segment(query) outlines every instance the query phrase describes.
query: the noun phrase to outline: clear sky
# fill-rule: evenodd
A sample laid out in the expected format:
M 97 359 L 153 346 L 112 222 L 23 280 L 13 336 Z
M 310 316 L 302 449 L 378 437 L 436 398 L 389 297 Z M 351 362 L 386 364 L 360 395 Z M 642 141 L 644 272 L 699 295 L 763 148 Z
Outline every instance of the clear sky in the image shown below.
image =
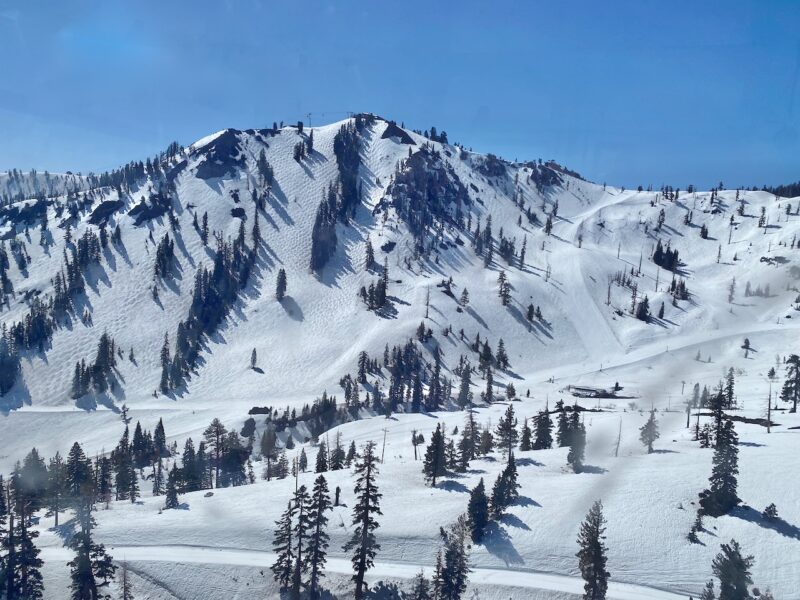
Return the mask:
M 152 155 L 173 140 L 186 144 L 223 127 L 263 127 L 275 121 L 295 121 L 312 112 L 311 125 L 342 119 L 347 111 L 370 111 L 405 123 L 407 127 L 446 129 L 451 141 L 511 159 L 553 158 L 593 180 L 622 185 L 710 186 L 721 180 L 728 186 L 786 183 L 800 179 L 800 1 L 538 1 L 290 1 L 225 0 L 163 1 L 0 0 L 0 168 L 98 171 Z

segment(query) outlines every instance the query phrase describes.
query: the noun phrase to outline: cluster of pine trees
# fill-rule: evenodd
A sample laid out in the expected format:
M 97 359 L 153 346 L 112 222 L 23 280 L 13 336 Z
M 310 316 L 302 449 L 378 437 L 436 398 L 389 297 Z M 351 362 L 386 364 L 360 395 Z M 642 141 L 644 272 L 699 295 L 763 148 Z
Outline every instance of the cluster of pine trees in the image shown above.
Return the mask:
M 95 523 L 92 513 L 97 502 L 107 501 L 103 488 L 106 469 L 101 458 L 94 464 L 85 455 L 79 444 L 74 443 L 65 461 L 58 453 L 47 464 L 34 448 L 21 463 L 17 463 L 7 483 L 0 476 L 0 576 L 3 598 L 10 600 L 36 600 L 43 597 L 44 587 L 41 571 L 43 563 L 35 543 L 38 533 L 32 527 L 34 514 L 42 510 L 54 516 L 57 527 L 59 513 L 69 509 L 74 512 L 76 531 L 68 543 L 76 555 L 68 564 L 70 568 L 70 597 L 74 600 L 96 600 L 109 597 L 108 585 L 114 577 L 116 566 L 102 544 L 95 543 L 92 534 Z
M 161 356 L 162 372 L 159 388 L 164 393 L 182 386 L 196 365 L 203 337 L 213 333 L 228 314 L 239 293 L 248 283 L 253 265 L 257 257 L 259 238 L 256 234 L 248 248 L 243 221 L 237 236 L 233 241 L 218 238 L 212 269 L 202 266 L 195 275 L 191 306 L 186 320 L 179 322 L 176 333 L 174 353 L 170 354 L 168 338 L 165 333 L 165 341 Z
M 120 350 L 111 336 L 104 332 L 101 336 L 99 341 L 95 359 L 93 363 L 87 364 L 86 359 L 76 362 L 71 386 L 70 397 L 76 399 L 83 397 L 91 390 L 101 393 L 106 391 L 109 386 L 109 377 L 117 363 L 117 356 Z
M 274 578 L 288 594 L 290 598 L 299 598 L 304 589 L 311 598 L 319 598 L 329 544 L 329 536 L 327 532 L 328 514 L 332 507 L 327 481 L 323 475 L 318 475 L 310 492 L 304 484 L 298 487 L 276 525 L 273 541 L 273 547 L 277 557 L 271 568 Z M 375 533 L 378 527 L 377 516 L 381 515 L 380 504 L 381 494 L 377 486 L 378 464 L 374 442 L 369 441 L 364 447 L 355 464 L 356 482 L 354 488 L 355 501 L 352 512 L 352 535 L 342 548 L 350 553 L 353 566 L 354 598 L 362 599 L 366 591 L 365 574 L 373 565 L 375 556 L 380 548 Z
M 670 271 L 675 271 L 680 267 L 681 263 L 679 257 L 679 253 L 677 249 L 671 249 L 669 242 L 667 243 L 666 247 L 663 246 L 660 239 L 658 239 L 652 258 L 654 263 Z

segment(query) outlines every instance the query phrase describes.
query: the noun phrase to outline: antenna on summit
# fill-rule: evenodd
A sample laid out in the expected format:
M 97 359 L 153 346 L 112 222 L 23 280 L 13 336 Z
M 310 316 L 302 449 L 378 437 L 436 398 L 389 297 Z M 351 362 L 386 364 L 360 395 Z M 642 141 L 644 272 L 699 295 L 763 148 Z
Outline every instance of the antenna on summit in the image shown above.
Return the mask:
M 311 125 L 311 114 L 310 112 L 306 114 L 307 119 L 308 121 L 308 125 L 310 129 Z

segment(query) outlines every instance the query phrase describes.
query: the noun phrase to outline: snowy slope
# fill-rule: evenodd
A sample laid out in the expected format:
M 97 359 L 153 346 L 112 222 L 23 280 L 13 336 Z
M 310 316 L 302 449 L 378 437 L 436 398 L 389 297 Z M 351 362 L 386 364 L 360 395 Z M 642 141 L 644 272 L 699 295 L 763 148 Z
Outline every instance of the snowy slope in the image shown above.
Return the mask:
M 502 337 L 510 356 L 511 370 L 496 377 L 498 395 L 509 381 L 524 398 L 517 411 L 529 417 L 574 384 L 609 386 L 618 380 L 641 407 L 680 407 L 694 382 L 714 386 L 730 365 L 740 370 L 740 402 L 756 417 L 763 413 L 767 371 L 778 355 L 797 351 L 797 267 L 798 199 L 778 199 L 764 192 L 720 191 L 715 209 L 709 192 L 681 193 L 675 202 L 658 193 L 601 186 L 559 171 L 559 183 L 538 188 L 529 178 L 531 165 L 505 163 L 499 176 L 486 176 L 487 158 L 407 132 L 415 145 L 382 136 L 389 124 L 379 118 L 362 132 L 360 175 L 364 201 L 349 225 L 339 224 L 336 254 L 318 276 L 309 272 L 311 233 L 318 204 L 339 173 L 332 143 L 343 122 L 314 128 L 314 152 L 299 163 L 292 148 L 308 134 L 286 127 L 277 132 L 225 130 L 202 139 L 169 159 L 168 178 L 145 177 L 121 193 L 112 187 L 93 189 L 71 232 L 74 240 L 89 228 L 93 211 L 104 202 L 122 202 L 109 219 L 109 230 L 120 226 L 122 247 L 109 246 L 87 275 L 87 294 L 76 301 L 77 315 L 90 308 L 91 325 L 77 319 L 57 329 L 46 351 L 24 353 L 19 381 L 0 401 L 0 465 L 6 470 L 34 444 L 46 457 L 80 440 L 90 456 L 112 448 L 122 432 L 118 411 L 123 404 L 149 429 L 162 417 L 170 441 L 196 439 L 214 416 L 238 429 L 252 406 L 299 407 L 326 391 L 341 397 L 340 377 L 355 373 L 358 353 L 381 356 L 385 345 L 404 344 L 424 319 L 435 335 L 448 378 L 460 355 L 477 360 L 469 346 L 477 333 L 494 347 Z M 580 521 L 594 499 L 603 497 L 609 520 L 610 569 L 616 582 L 697 595 L 720 542 L 735 535 L 756 558 L 756 579 L 787 595 L 800 578 L 800 562 L 787 563 L 798 537 L 769 531 L 743 518 L 723 518 L 705 547 L 687 545 L 684 536 L 694 516 L 690 507 L 709 474 L 710 453 L 689 440 L 682 411 L 662 415 L 662 445 L 676 453 L 644 456 L 636 438 L 643 416 L 619 400 L 615 409 L 587 417 L 597 474 L 564 474 L 565 450 L 534 452 L 522 470 L 523 495 L 532 501 L 511 510 L 514 516 L 491 547 L 474 549 L 476 567 L 552 573 L 551 593 L 574 593 L 578 588 L 555 577 L 576 575 L 574 538 Z M 263 150 L 277 179 L 259 219 L 264 241 L 250 282 L 223 326 L 208 339 L 199 366 L 185 387 L 169 395 L 158 393 L 161 345 L 189 312 L 195 272 L 214 261 L 213 243 L 205 247 L 191 223 L 207 211 L 210 229 L 233 239 L 241 222 L 230 211 L 243 208 L 248 235 L 256 210 L 250 194 L 265 194 L 255 163 Z M 103 541 L 112 545 L 196 546 L 268 552 L 272 525 L 291 488 L 290 482 L 260 482 L 254 486 L 220 490 L 210 499 L 187 495 L 190 511 L 158 514 L 158 499 L 118 506 L 98 517 Z M 436 422 L 429 415 L 397 415 L 392 421 L 376 417 L 340 426 L 345 440 L 379 440 L 387 427 L 387 457 L 381 481 L 387 501 L 381 533 L 384 564 L 432 565 L 437 529 L 463 511 L 478 472 L 456 481 L 450 490 L 426 488 L 408 442 L 413 427 L 429 434 Z M 393 208 L 384 209 L 394 174 L 425 143 L 432 145 L 469 194 L 472 226 L 491 215 L 493 232 L 527 245 L 524 265 L 506 263 L 497 253 L 488 269 L 472 249 L 470 236 L 449 228 L 431 258 L 417 259 L 409 226 Z M 57 188 L 47 208 L 52 242 L 43 248 L 38 229 L 6 215 L 0 228 L 23 244 L 31 262 L 22 270 L 12 259 L 8 273 L 15 290 L 0 315 L 6 325 L 23 318 L 31 294 L 51 295 L 66 243 L 62 209 L 71 199 Z M 758 426 L 741 426 L 742 452 L 742 497 L 758 509 L 777 498 L 787 523 L 800 524 L 800 496 L 761 467 L 787 460 L 797 443 L 796 416 L 780 415 L 781 427 L 768 437 Z M 92 360 L 102 332 L 108 332 L 123 351 L 114 392 L 72 400 L 69 390 L 76 359 Z M 377 263 L 389 265 L 394 312 L 389 319 L 367 311 L 357 291 L 378 275 L 363 268 L 366 239 L 375 246 Z M 657 239 L 679 250 L 690 298 L 673 306 L 666 287 L 673 275 L 650 260 Z M 639 291 L 648 295 L 653 314 L 664 301 L 665 317 L 646 324 L 630 315 L 630 290 L 612 284 L 614 273 L 640 269 Z M 128 211 L 159 189 L 168 191 L 180 228 L 173 232 L 165 215 L 137 225 Z M 154 283 L 155 248 L 165 232 L 174 237 L 178 270 L 173 279 Z M 501 269 L 512 283 L 512 304 L 503 308 L 496 289 Z M 626 450 L 615 460 L 607 452 L 622 418 Z M 287 270 L 288 296 L 280 303 L 273 297 L 278 268 Z M 525 312 L 529 303 L 540 306 L 545 321 L 528 323 Z M 744 296 L 745 283 L 771 289 L 770 297 Z M 480 419 L 495 422 L 505 406 L 480 409 Z M 350 473 L 331 475 L 331 484 L 351 489 Z M 463 412 L 434 415 L 452 426 L 463 422 Z M 233 523 L 214 518 L 232 506 L 242 513 Z M 498 460 L 481 466 L 488 482 L 502 466 Z M 262 374 L 248 368 L 252 348 L 257 349 Z M 452 276 L 454 299 L 436 285 Z M 747 336 L 755 350 L 745 361 L 740 345 Z M 463 310 L 456 300 L 467 286 L 470 304 Z M 542 225 L 557 205 L 550 236 Z M 252 568 L 253 557 L 223 564 Z M 734 302 L 727 302 L 731 279 L 738 281 Z M 217 176 L 200 176 L 218 159 Z M 481 595 L 494 588 L 487 572 Z M 744 215 L 737 214 L 737 194 L 744 200 Z M 531 209 L 539 221 L 530 223 L 524 209 Z M 757 226 L 763 206 L 768 226 Z M 485 382 L 477 380 L 473 391 L 477 397 Z M 344 534 L 335 533 L 332 546 L 339 546 Z M 423 520 L 413 511 L 430 506 Z M 665 225 L 656 229 L 662 208 Z M 657 542 L 644 547 L 643 535 Z M 709 239 L 698 234 L 704 223 Z

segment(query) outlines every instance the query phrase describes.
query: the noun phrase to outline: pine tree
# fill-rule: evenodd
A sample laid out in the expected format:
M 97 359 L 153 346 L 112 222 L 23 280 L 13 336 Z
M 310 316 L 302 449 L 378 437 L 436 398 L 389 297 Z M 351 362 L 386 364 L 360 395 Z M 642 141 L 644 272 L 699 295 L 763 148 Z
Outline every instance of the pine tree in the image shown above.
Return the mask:
M 308 511 L 311 500 L 305 485 L 301 485 L 295 492 L 293 501 L 296 511 L 296 520 L 293 526 L 292 534 L 295 544 L 295 554 L 291 585 L 291 592 L 290 597 L 294 600 L 299 600 L 303 575 L 306 569 L 307 565 L 303 552 L 306 551 L 307 537 L 312 525 L 310 520 Z
M 487 366 L 486 371 L 486 390 L 484 394 L 484 400 L 487 404 L 491 404 L 493 401 L 493 376 L 491 368 Z
M 373 267 L 375 260 L 375 256 L 371 240 L 368 236 L 366 243 L 365 254 L 365 270 L 369 271 Z
M 712 473 L 709 480 L 709 488 L 701 492 L 699 502 L 703 514 L 716 517 L 726 514 L 740 502 L 737 494 L 738 456 L 738 438 L 731 420 L 719 419 L 716 437 L 716 443 L 712 465 Z
M 47 476 L 47 495 L 45 505 L 47 509 L 47 514 L 55 516 L 54 523 L 55 527 L 58 528 L 59 520 L 59 512 L 66 508 L 66 479 L 67 475 L 65 462 L 58 451 L 49 462 Z M 0 485 L 0 493 L 2 493 L 1 487 Z
M 712 571 L 719 581 L 720 589 L 718 600 L 749 600 L 751 596 L 747 587 L 752 584 L 752 580 L 750 570 L 754 563 L 753 556 L 742 556 L 740 545 L 734 539 L 728 544 L 721 544 L 721 551 L 712 562 Z
M 709 580 L 699 598 L 699 600 L 716 600 L 716 596 L 715 594 L 713 581 Z
M 453 526 L 446 531 L 441 528 L 440 533 L 444 545 L 443 562 L 441 570 L 441 581 L 438 598 L 442 600 L 460 600 L 467 587 L 469 569 L 468 562 L 470 547 L 466 539 L 469 533 L 469 527 L 466 518 L 461 514 Z
M 306 453 L 304 448 L 302 448 L 298 459 L 298 465 L 300 472 L 306 472 L 308 465 L 308 461 Z
M 533 449 L 532 431 L 531 430 L 528 423 L 528 419 L 524 419 L 523 422 L 522 432 L 520 438 L 520 443 L 519 447 L 520 451 L 528 451 Z
M 287 504 L 287 508 L 281 516 L 279 520 L 275 522 L 275 531 L 272 545 L 274 551 L 277 555 L 276 560 L 271 567 L 275 580 L 279 583 L 282 588 L 286 588 L 291 584 L 294 564 L 293 529 L 293 520 L 297 509 L 291 501 Z
M 781 394 L 781 400 L 788 402 L 792 402 L 792 407 L 789 412 L 792 413 L 797 413 L 797 405 L 800 400 L 800 357 L 796 354 L 791 354 L 786 360 L 786 379 L 783 386 Z
M 374 441 L 370 441 L 365 446 L 355 468 L 355 473 L 357 477 L 354 493 L 357 499 L 352 514 L 352 524 L 355 528 L 351 538 L 343 547 L 345 552 L 353 550 L 352 561 L 354 573 L 352 579 L 355 584 L 354 600 L 361 600 L 364 596 L 365 590 L 364 578 L 366 571 L 373 566 L 375 556 L 380 547 L 376 540 L 374 531 L 380 526 L 374 518 L 382 513 L 379 506 L 381 495 L 378 490 L 375 479 L 378 472 Z
M 567 459 L 572 468 L 575 473 L 579 473 L 582 469 L 586 443 L 586 432 L 583 424 L 580 419 L 580 414 L 576 409 L 572 414 L 570 422 L 570 448 Z
M 547 410 L 539 412 L 535 419 L 535 440 L 533 446 L 534 450 L 548 449 L 552 447 L 552 434 L 553 424 L 551 419 Z
M 156 497 L 165 494 L 163 471 L 163 467 L 161 459 L 159 458 L 158 462 L 153 465 L 153 476 L 152 495 Z M 186 466 L 184 466 L 184 470 L 186 470 Z
M 280 268 L 277 275 L 276 288 L 276 297 L 278 301 L 282 301 L 285 296 L 287 289 L 287 279 L 285 270 L 282 268 Z
M 506 508 L 518 499 L 519 495 L 519 485 L 517 481 L 517 471 L 514 457 L 512 453 L 506 466 L 496 480 L 492 490 L 491 505 L 491 512 L 494 517 L 498 519 L 502 515 Z
M 518 440 L 517 421 L 515 417 L 513 405 L 510 402 L 505 412 L 498 422 L 495 434 L 498 445 L 503 449 L 503 454 L 510 457 L 513 449 L 516 445 Z
M 606 547 L 604 542 L 605 522 L 602 511 L 602 503 L 598 500 L 593 505 L 581 526 L 577 542 L 581 548 L 577 554 L 581 575 L 585 582 L 583 600 L 605 600 L 610 573 L 606 571 Z
M 176 467 L 174 464 L 168 475 L 165 494 L 165 509 L 174 509 L 180 507 L 177 490 L 177 482 L 178 476 Z
M 315 471 L 317 473 L 323 473 L 328 471 L 328 463 L 326 446 L 324 441 L 320 442 L 316 458 Z
M 319 597 L 319 581 L 324 575 L 324 570 L 329 542 L 329 537 L 326 531 L 328 520 L 326 513 L 332 508 L 327 483 L 324 476 L 320 475 L 315 481 L 307 511 L 310 525 L 305 569 L 309 576 L 307 586 L 312 599 Z
M 571 445 L 570 432 L 571 431 L 568 417 L 562 402 L 560 401 L 556 404 L 559 411 L 558 419 L 557 438 L 559 447 L 567 447 Z
M 468 515 L 473 543 L 480 543 L 482 539 L 487 525 L 489 521 L 489 505 L 485 490 L 483 478 L 481 478 L 477 486 L 471 491 L 468 506 Z
M 460 377 L 459 390 L 457 400 L 458 405 L 462 408 L 465 408 L 472 405 L 472 393 L 470 389 L 471 383 L 471 365 L 467 362 L 462 367 Z
M 408 596 L 408 600 L 433 600 L 433 596 L 431 594 L 431 583 L 424 575 L 424 573 L 421 569 L 420 572 L 416 575 L 412 581 L 412 585 L 411 590 Z
M 658 425 L 655 416 L 655 410 L 651 410 L 650 415 L 647 421 L 640 429 L 640 440 L 647 449 L 648 453 L 653 453 L 653 444 L 659 437 Z
M 435 487 L 437 478 L 446 475 L 446 460 L 444 435 L 439 424 L 431 436 L 431 440 L 426 450 L 423 467 L 423 472 L 427 481 L 430 481 L 432 486 Z

